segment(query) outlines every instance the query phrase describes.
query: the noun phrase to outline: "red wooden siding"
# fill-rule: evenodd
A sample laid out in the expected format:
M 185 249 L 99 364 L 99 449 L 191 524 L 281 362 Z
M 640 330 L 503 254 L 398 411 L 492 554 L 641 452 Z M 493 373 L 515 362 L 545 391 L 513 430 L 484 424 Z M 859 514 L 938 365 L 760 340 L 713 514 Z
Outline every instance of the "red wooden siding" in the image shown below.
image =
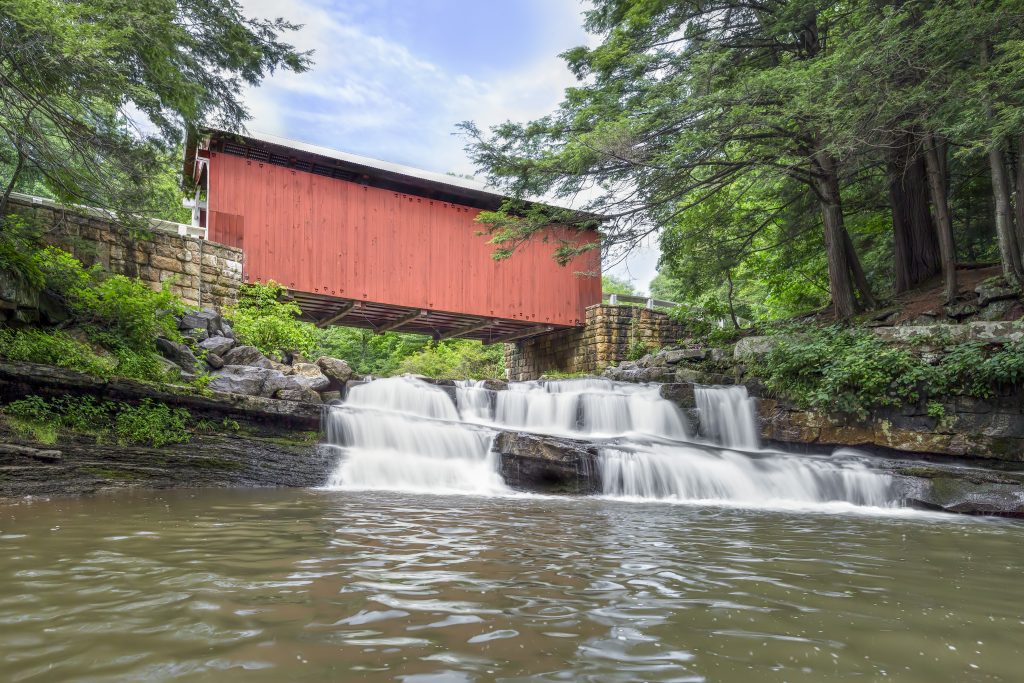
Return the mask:
M 241 247 L 245 253 L 245 278 L 249 281 L 275 280 L 293 290 L 407 307 L 558 325 L 583 324 L 585 306 L 601 302 L 601 278 L 579 272 L 599 273 L 599 252 L 590 251 L 563 268 L 551 258 L 556 243 L 535 237 L 509 259 L 497 263 L 490 257 L 493 249 L 476 221 L 477 209 L 317 175 L 223 153 L 211 153 L 209 173 L 209 240 Z M 551 236 L 573 237 L 569 230 L 552 228 Z M 586 239 L 596 240 L 596 233 L 587 233 Z

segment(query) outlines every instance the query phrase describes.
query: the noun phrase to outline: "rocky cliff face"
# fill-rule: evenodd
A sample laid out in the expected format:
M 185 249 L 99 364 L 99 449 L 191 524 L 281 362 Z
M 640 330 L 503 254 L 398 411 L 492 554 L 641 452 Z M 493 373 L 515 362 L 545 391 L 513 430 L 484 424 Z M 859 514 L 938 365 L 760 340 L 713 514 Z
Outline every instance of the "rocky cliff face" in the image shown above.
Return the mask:
M 195 432 L 187 444 L 168 444 L 158 448 L 97 442 L 95 437 L 62 433 L 54 445 L 40 446 L 15 434 L 0 424 L 0 497 L 87 493 L 104 489 L 129 487 L 322 486 L 337 459 L 333 449 L 318 444 L 322 407 L 309 403 L 209 392 L 203 394 L 187 388 L 160 388 L 134 381 L 117 379 L 107 381 L 63 369 L 24 363 L 0 363 L 0 400 L 9 401 L 29 395 L 48 397 L 79 395 L 136 403 L 145 399 L 187 409 L 195 419 L 219 423 L 229 419 L 238 428 L 211 433 Z

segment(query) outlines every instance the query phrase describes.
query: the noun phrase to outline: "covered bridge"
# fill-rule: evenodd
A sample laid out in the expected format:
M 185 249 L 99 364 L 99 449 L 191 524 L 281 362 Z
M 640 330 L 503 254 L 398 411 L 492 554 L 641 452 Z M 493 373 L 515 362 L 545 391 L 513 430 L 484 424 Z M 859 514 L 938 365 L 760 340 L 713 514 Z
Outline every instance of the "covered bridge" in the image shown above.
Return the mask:
M 483 226 L 474 220 L 481 210 L 496 209 L 504 198 L 474 181 L 433 173 L 266 135 L 238 135 L 212 130 L 187 145 L 184 171 L 196 181 L 197 193 L 192 222 L 205 229 L 208 240 L 242 248 L 244 255 L 243 280 L 250 282 L 273 280 L 288 288 L 308 319 L 322 326 L 336 324 L 428 334 L 437 338 L 466 337 L 490 343 L 515 340 L 584 324 L 586 307 L 601 302 L 600 261 L 598 250 L 586 252 L 564 267 L 554 261 L 555 240 L 597 241 L 597 231 L 580 232 L 557 226 L 533 238 L 507 260 L 495 261 Z

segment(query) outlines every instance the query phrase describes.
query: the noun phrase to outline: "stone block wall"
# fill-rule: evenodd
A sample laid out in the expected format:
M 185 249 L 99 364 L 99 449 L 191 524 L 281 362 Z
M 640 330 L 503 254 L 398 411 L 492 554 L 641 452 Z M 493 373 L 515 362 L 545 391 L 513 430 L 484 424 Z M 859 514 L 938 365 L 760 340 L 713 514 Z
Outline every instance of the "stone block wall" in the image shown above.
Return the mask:
M 682 326 L 661 312 L 634 306 L 599 304 L 587 308 L 584 327 L 567 330 L 559 330 L 505 346 L 505 358 L 509 379 L 515 381 L 535 379 L 546 373 L 555 372 L 600 374 L 606 367 L 675 342 L 683 336 Z
M 129 229 L 118 225 L 101 212 L 87 209 L 70 209 L 50 202 L 13 196 L 8 209 L 36 222 L 42 230 L 44 242 L 67 250 L 86 265 L 99 264 L 114 273 L 138 278 L 158 290 L 164 281 L 172 280 L 171 288 L 189 307 L 221 309 L 236 303 L 242 279 L 243 254 L 241 249 L 215 243 L 187 234 L 179 234 L 177 224 L 155 221 L 147 237 L 134 237 Z

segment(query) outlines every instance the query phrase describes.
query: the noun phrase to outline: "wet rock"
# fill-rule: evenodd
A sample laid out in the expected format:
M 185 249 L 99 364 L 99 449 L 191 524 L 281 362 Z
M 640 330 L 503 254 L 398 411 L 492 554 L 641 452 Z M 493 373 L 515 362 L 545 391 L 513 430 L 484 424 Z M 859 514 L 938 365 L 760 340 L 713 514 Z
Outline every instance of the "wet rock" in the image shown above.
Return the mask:
M 198 347 L 208 352 L 222 357 L 235 346 L 234 340 L 224 336 L 216 335 L 200 341 Z
M 483 388 L 493 391 L 503 391 L 508 389 L 508 382 L 504 380 L 488 379 L 483 381 Z
M 226 365 L 229 366 L 237 365 L 242 366 L 250 366 L 268 369 L 272 368 L 272 362 L 267 358 L 254 346 L 243 345 L 231 349 L 222 356 Z
M 197 360 L 193 353 L 185 344 L 161 337 L 156 339 L 156 347 L 161 356 L 171 361 L 183 371 L 189 373 L 194 373 Z
M 301 363 L 296 363 L 291 366 L 291 377 L 304 388 L 314 392 L 328 388 L 330 381 L 321 371 L 317 364 Z
M 596 446 L 588 442 L 533 434 L 513 432 L 501 432 L 495 439 L 494 448 L 501 458 L 501 473 L 508 485 L 517 489 L 563 493 L 586 494 L 598 493 L 602 490 L 597 462 L 598 455 Z
M 1005 483 L 985 481 L 979 481 L 968 476 L 957 476 L 951 473 L 910 481 L 905 484 L 909 490 L 904 494 L 907 503 L 914 506 L 963 514 L 1008 516 L 1013 517 L 1024 517 L 1024 487 L 1019 483 Z
M 348 381 L 354 379 L 358 379 L 357 375 L 347 362 L 343 360 L 324 356 L 318 359 L 316 365 L 320 371 L 329 381 L 328 388 L 335 391 L 343 390 Z
M 341 401 L 342 397 L 342 391 L 321 391 L 319 395 L 323 403 L 329 403 L 335 401 Z
M 279 390 L 275 393 L 274 397 L 278 399 L 295 401 L 299 401 L 318 404 L 323 402 L 321 396 L 315 390 L 305 388 L 299 389 L 285 389 Z

